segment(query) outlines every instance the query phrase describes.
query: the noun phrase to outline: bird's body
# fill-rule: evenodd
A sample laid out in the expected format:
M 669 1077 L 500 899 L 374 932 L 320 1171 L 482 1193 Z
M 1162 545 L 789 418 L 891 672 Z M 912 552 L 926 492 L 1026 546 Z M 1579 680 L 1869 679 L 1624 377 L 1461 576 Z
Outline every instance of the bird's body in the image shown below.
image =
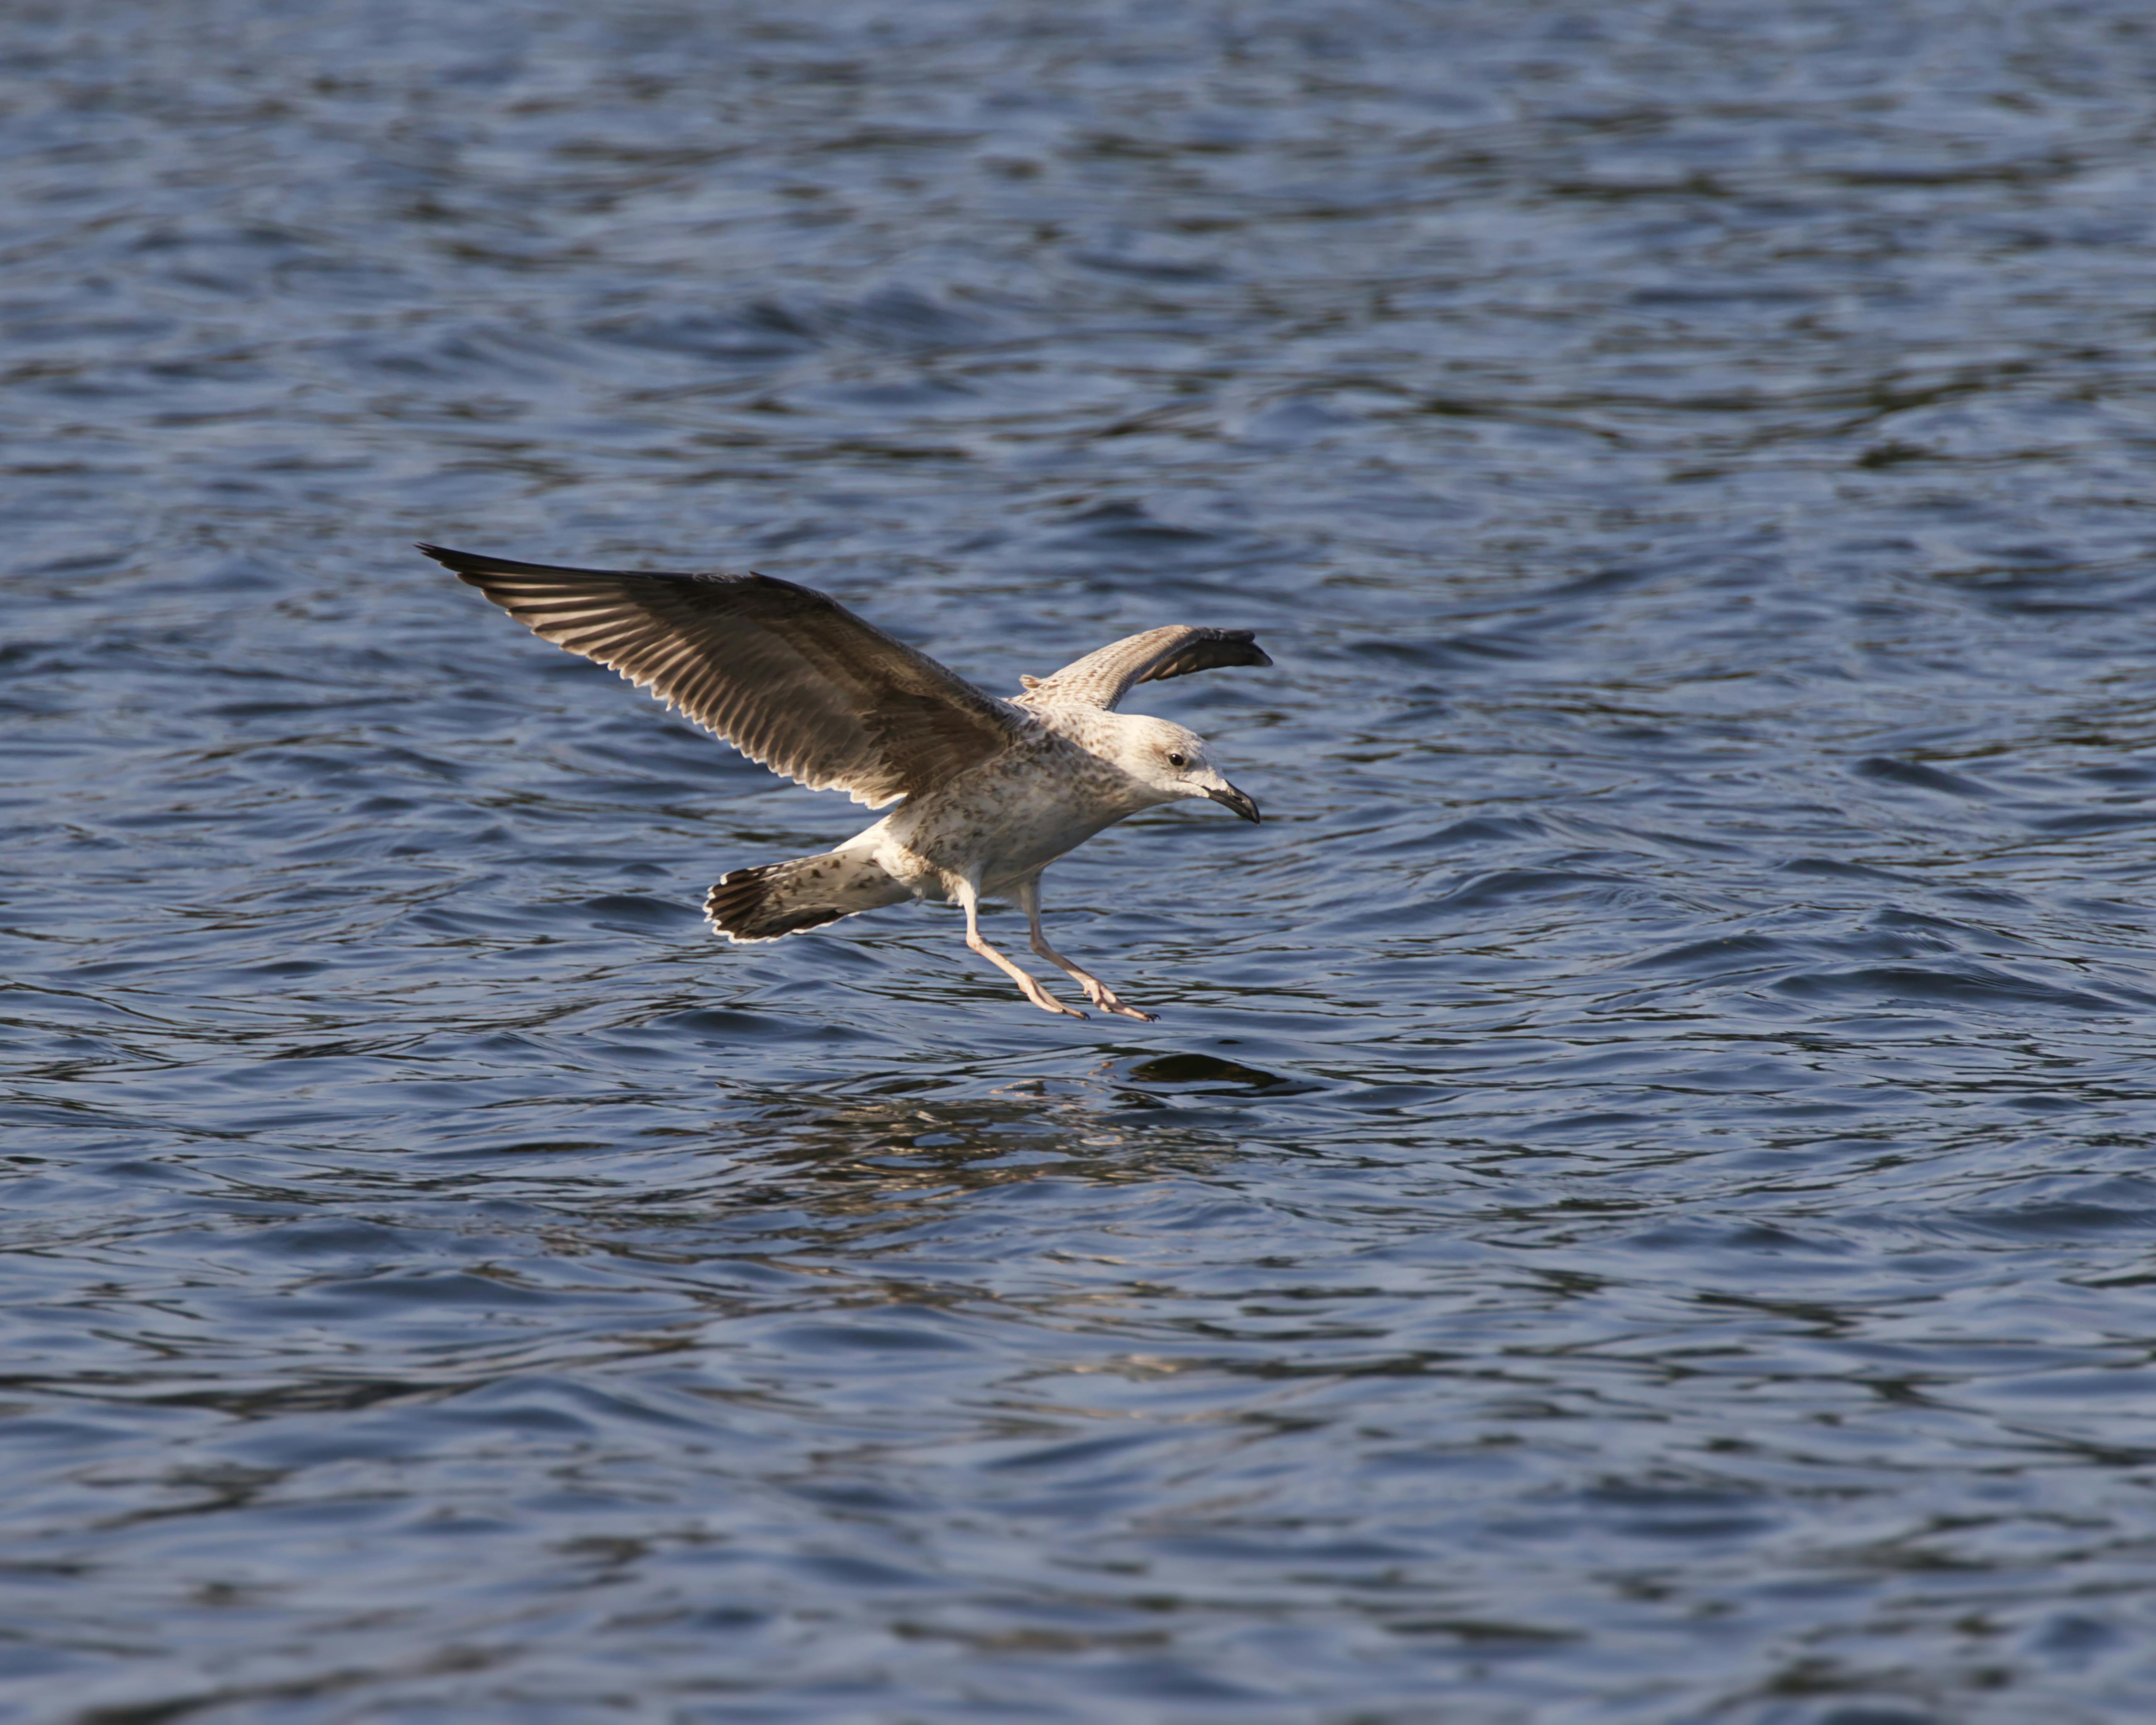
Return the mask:
M 1009 752 L 942 787 L 911 798 L 869 831 L 880 835 L 880 859 L 922 896 L 948 897 L 942 884 L 947 878 L 978 873 L 983 891 L 998 894 L 1115 823 L 1142 809 L 1171 800 L 1116 766 L 1106 751 L 1109 723 L 1122 716 L 1085 709 L 1049 708 L 1029 713 L 1030 724 Z
M 1037 1006 L 1070 1012 L 978 935 L 978 904 L 983 894 L 1014 892 L 1029 916 L 1034 950 L 1070 974 L 1101 1009 L 1147 1018 L 1049 947 L 1039 922 L 1039 879 L 1046 865 L 1130 814 L 1186 797 L 1209 797 L 1255 822 L 1257 807 L 1209 766 L 1202 738 L 1166 721 L 1114 711 L 1131 685 L 1221 665 L 1271 663 L 1247 632 L 1170 626 L 1111 644 L 1006 701 L 992 697 L 813 590 L 767 578 L 586 570 L 540 565 L 420 547 L 547 639 L 615 668 L 762 763 L 814 788 L 841 788 L 872 806 L 899 806 L 830 853 L 730 872 L 711 888 L 704 906 L 715 930 L 739 942 L 773 939 L 910 898 L 951 899 L 966 911 L 968 947 L 1005 971 Z

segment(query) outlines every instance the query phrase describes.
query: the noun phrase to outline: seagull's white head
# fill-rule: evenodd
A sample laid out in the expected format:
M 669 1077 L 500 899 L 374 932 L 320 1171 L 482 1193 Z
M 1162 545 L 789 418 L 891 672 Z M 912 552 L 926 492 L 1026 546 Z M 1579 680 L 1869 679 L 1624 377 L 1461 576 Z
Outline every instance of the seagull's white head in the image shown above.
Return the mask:
M 1155 793 L 1161 802 L 1185 798 L 1206 798 L 1219 803 L 1255 824 L 1260 819 L 1255 801 L 1233 786 L 1211 763 L 1204 740 L 1183 726 L 1155 717 L 1135 715 L 1116 715 L 1115 760 L 1125 773 Z

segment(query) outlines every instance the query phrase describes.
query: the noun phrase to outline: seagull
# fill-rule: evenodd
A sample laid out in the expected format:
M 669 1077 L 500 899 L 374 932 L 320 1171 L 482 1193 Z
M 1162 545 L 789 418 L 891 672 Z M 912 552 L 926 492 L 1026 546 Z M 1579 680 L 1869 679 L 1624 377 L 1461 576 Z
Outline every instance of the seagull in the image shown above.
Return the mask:
M 1029 919 L 1031 951 L 1070 976 L 1099 1011 L 1152 1020 L 1048 944 L 1040 920 L 1040 876 L 1047 865 L 1110 825 L 1142 810 L 1183 798 L 1208 798 L 1257 824 L 1259 806 L 1214 767 L 1204 739 L 1177 723 L 1116 710 L 1134 686 L 1213 668 L 1272 664 L 1249 630 L 1170 624 L 1112 642 L 1046 678 L 1022 676 L 1020 694 L 997 699 L 813 588 L 756 573 L 630 572 L 539 565 L 424 544 L 417 547 L 545 639 L 609 667 L 760 764 L 811 789 L 840 789 L 870 809 L 896 808 L 829 853 L 726 872 L 711 889 L 703 908 L 714 932 L 737 943 L 769 941 L 911 898 L 955 901 L 964 911 L 968 948 L 1004 972 L 1037 1008 L 1082 1018 L 980 934 L 981 898 L 1012 891 Z

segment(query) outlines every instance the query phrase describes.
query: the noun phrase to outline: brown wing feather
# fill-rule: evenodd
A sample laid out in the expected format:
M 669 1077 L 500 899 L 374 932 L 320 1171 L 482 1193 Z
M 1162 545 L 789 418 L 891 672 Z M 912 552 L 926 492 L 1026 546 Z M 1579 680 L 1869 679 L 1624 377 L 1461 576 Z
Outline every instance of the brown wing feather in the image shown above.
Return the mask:
M 1254 641 L 1254 632 L 1173 624 L 1117 640 L 1063 668 L 1050 678 L 1028 683 L 1028 699 L 1050 703 L 1086 704 L 1113 710 L 1130 689 L 1140 684 L 1232 665 L 1269 666 L 1273 661 Z
M 591 570 L 532 564 L 424 545 L 418 547 L 545 639 L 615 670 L 764 766 L 814 789 L 839 788 L 874 808 L 944 781 L 1009 747 L 1020 721 L 1019 713 L 814 590 L 766 576 Z

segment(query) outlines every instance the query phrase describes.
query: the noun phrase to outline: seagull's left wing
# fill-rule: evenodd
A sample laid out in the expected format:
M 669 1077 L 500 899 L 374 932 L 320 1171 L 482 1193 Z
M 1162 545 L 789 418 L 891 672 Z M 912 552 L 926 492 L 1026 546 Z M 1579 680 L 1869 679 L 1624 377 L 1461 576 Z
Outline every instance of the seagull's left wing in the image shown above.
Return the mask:
M 1173 624 L 1116 641 L 1068 665 L 1045 680 L 1027 680 L 1027 699 L 1047 702 L 1090 705 L 1112 711 L 1134 685 L 1206 670 L 1237 665 L 1269 666 L 1273 661 L 1255 642 L 1253 631 Z
M 841 789 L 874 808 L 940 783 L 1009 747 L 1027 723 L 1023 715 L 814 590 L 769 577 L 596 570 L 539 565 L 424 545 L 418 547 L 545 639 L 617 670 L 756 761 L 813 789 Z

